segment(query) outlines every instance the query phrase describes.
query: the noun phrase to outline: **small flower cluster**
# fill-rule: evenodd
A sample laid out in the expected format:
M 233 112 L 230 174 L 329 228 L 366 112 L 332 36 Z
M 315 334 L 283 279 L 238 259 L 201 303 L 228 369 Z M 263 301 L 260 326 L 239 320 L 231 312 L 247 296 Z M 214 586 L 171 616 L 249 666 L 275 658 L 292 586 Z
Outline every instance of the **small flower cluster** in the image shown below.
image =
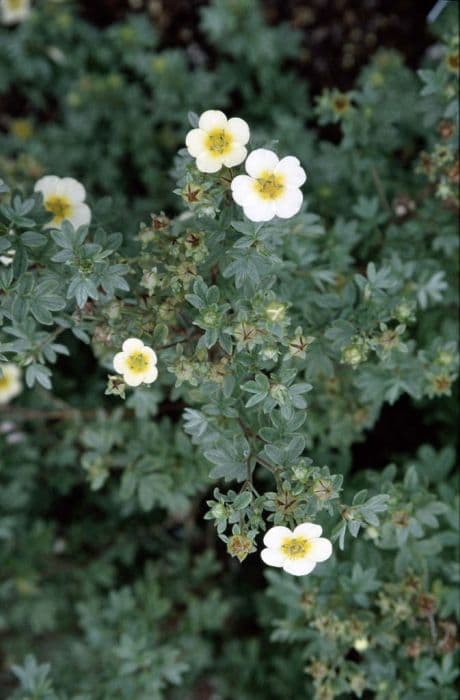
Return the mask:
M 306 180 L 306 175 L 297 158 L 290 156 L 280 159 L 273 151 L 263 148 L 256 149 L 247 156 L 247 144 L 251 135 L 247 122 L 239 118 L 228 119 L 224 113 L 218 110 L 207 110 L 200 116 L 197 127 L 188 132 L 186 139 L 186 146 L 189 153 L 196 161 L 196 167 L 203 173 L 214 173 L 220 171 L 223 166 L 230 168 L 245 163 L 246 175 L 240 174 L 231 180 L 231 190 L 234 201 L 243 208 L 245 216 L 252 221 L 259 222 L 269 221 L 275 217 L 288 219 L 296 215 L 300 210 L 303 198 L 300 188 Z

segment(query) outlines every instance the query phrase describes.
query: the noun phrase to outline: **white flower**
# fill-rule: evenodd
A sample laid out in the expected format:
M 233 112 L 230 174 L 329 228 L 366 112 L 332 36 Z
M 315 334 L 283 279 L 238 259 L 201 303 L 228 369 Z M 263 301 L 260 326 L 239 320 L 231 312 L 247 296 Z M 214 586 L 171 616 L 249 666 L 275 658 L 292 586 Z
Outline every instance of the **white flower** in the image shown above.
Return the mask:
M 306 180 L 306 175 L 298 159 L 292 156 L 288 156 L 280 160 L 274 152 L 266 149 L 257 149 L 248 156 L 245 165 L 248 175 L 239 175 L 232 180 L 231 187 L 234 201 L 242 207 L 247 218 L 253 221 L 269 221 L 275 216 L 286 219 L 294 216 L 301 208 L 303 197 L 300 188 Z
M 23 20 L 30 14 L 30 0 L 0 0 L 1 18 L 1 22 L 6 25 L 9 24 L 14 24 Z
M 139 339 L 135 338 L 129 338 L 122 344 L 122 352 L 117 353 L 114 357 L 113 364 L 115 371 L 123 375 L 123 379 L 126 384 L 132 386 L 138 386 L 142 383 L 149 384 L 154 382 L 159 374 L 156 366 L 157 360 L 156 353 Z
M 0 404 L 4 404 L 8 402 L 22 391 L 21 372 L 19 367 L 10 363 L 6 363 L 4 364 L 0 364 Z
M 321 526 L 311 523 L 301 523 L 292 532 L 288 527 L 278 526 L 273 527 L 265 534 L 263 542 L 266 548 L 261 551 L 261 558 L 266 564 L 276 567 L 281 567 L 288 573 L 298 576 L 309 574 L 315 567 L 317 563 L 327 560 L 332 555 L 332 544 L 328 539 L 321 537 L 322 531 Z
M 366 637 L 361 637 L 363 638 L 358 638 L 354 640 L 353 645 L 354 649 L 360 653 L 366 651 L 369 647 L 369 643 Z
M 5 266 L 9 266 L 13 261 L 15 253 L 15 251 L 16 250 L 10 249 L 8 250 L 7 250 L 5 255 L 1 256 L 0 257 L 0 264 L 4 265 Z
M 198 127 L 189 131 L 186 137 L 186 146 L 190 155 L 196 159 L 196 166 L 201 172 L 212 173 L 219 171 L 223 165 L 227 167 L 236 166 L 243 162 L 247 154 L 245 146 L 249 139 L 250 135 L 249 127 L 245 121 L 239 118 L 228 119 L 223 112 L 216 110 L 207 110 L 200 116 Z
M 69 177 L 61 178 L 57 176 L 50 175 L 42 178 L 35 183 L 34 190 L 41 193 L 43 197 L 44 208 L 55 215 L 53 218 L 45 227 L 59 228 L 64 219 L 70 221 L 75 228 L 89 223 L 91 219 L 91 210 L 85 202 L 86 191 L 82 184 L 73 178 Z

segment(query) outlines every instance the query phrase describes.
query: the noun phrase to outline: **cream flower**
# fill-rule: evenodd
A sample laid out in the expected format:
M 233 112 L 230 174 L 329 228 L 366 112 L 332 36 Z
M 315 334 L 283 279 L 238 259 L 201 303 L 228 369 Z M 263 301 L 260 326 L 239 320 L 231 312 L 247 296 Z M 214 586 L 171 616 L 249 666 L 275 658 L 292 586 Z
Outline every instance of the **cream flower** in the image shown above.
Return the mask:
M 85 202 L 86 191 L 82 184 L 73 178 L 69 177 L 61 178 L 57 176 L 50 175 L 42 178 L 36 182 L 34 190 L 41 193 L 43 197 L 43 204 L 45 209 L 54 215 L 53 219 L 45 227 L 59 228 L 64 220 L 70 221 L 75 228 L 89 223 L 91 219 L 91 210 Z
M 19 367 L 10 363 L 6 363 L 4 364 L 0 364 L 0 404 L 4 404 L 8 402 L 22 391 L 21 372 Z
M 1 256 L 0 257 L 0 264 L 4 265 L 5 266 L 10 266 L 13 261 L 15 253 L 15 250 L 11 249 L 10 249 L 8 250 L 7 250 L 5 255 Z
M 6 25 L 18 23 L 26 18 L 30 14 L 31 6 L 30 0 L 0 0 L 0 11 L 1 22 Z
M 243 162 L 247 154 L 245 146 L 249 139 L 250 135 L 249 127 L 245 121 L 239 118 L 228 119 L 223 112 L 216 110 L 207 110 L 200 116 L 198 127 L 189 131 L 186 137 L 186 146 L 190 155 L 196 159 L 196 166 L 201 172 L 212 173 L 219 171 L 223 165 L 227 167 L 236 166 Z
M 148 384 L 152 383 L 157 379 L 158 371 L 156 366 L 157 360 L 156 353 L 139 339 L 135 338 L 129 338 L 122 344 L 122 352 L 117 353 L 114 357 L 113 364 L 115 371 L 123 375 L 123 379 L 126 384 L 130 386 L 138 386 L 143 383 Z
M 332 544 L 328 539 L 321 537 L 322 531 L 321 526 L 311 523 L 301 523 L 292 532 L 288 527 L 276 526 L 268 530 L 263 541 L 266 548 L 261 551 L 261 559 L 268 565 L 282 568 L 288 573 L 298 576 L 309 574 L 315 567 L 317 563 L 327 560 L 332 555 Z
M 232 180 L 231 187 L 234 201 L 242 207 L 247 218 L 253 221 L 269 221 L 275 216 L 286 219 L 294 216 L 301 208 L 303 197 L 300 188 L 306 180 L 306 175 L 298 159 L 292 156 L 288 156 L 280 160 L 274 152 L 266 149 L 257 149 L 248 156 L 245 165 L 248 175 L 239 175 Z

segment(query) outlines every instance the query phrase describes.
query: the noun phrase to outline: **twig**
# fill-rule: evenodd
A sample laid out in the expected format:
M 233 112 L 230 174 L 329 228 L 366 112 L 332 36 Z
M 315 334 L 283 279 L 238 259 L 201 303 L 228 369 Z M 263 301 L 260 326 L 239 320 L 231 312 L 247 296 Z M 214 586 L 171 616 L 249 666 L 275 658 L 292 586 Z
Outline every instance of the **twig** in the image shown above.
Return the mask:
M 64 409 L 60 410 L 44 411 L 36 409 L 26 409 L 16 408 L 12 409 L 9 407 L 7 413 L 7 407 L 0 407 L 0 417 L 4 416 L 13 421 L 46 420 L 68 420 L 73 418 L 92 417 L 96 416 L 96 411 L 94 410 L 81 411 L 77 409 Z
M 393 218 L 393 212 L 391 207 L 386 196 L 383 186 L 377 171 L 374 166 L 371 166 L 371 174 L 375 184 L 381 203 L 385 209 L 386 209 L 390 216 L 390 218 Z

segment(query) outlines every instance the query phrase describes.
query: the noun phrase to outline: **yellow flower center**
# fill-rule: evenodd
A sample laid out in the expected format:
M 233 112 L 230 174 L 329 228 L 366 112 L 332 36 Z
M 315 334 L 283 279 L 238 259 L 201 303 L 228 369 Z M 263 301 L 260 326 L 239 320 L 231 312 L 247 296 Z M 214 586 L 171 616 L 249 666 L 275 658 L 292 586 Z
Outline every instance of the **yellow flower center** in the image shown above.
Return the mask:
M 208 132 L 206 142 L 207 148 L 213 156 L 221 156 L 226 154 L 231 150 L 233 143 L 233 138 L 230 132 L 229 132 L 224 129 L 216 128 Z
M 349 98 L 345 95 L 337 95 L 333 100 L 333 109 L 338 113 L 343 113 L 349 110 L 350 104 Z
M 141 373 L 145 372 L 148 368 L 150 363 L 148 357 L 145 353 L 141 352 L 134 352 L 127 357 L 126 365 L 131 372 L 137 373 Z
M 7 0 L 7 3 L 8 9 L 13 10 L 17 10 L 22 9 L 22 8 L 24 4 L 24 0 Z
M 447 56 L 447 64 L 449 69 L 454 72 L 458 72 L 459 71 L 460 63 L 460 56 L 459 52 L 455 52 L 457 53 L 452 53 Z
M 59 224 L 60 223 L 71 215 L 72 211 L 72 205 L 70 201 L 67 197 L 60 195 L 51 195 L 45 200 L 44 205 L 45 209 L 53 213 L 54 214 L 53 223 Z
M 11 122 L 10 126 L 10 130 L 13 135 L 22 140 L 26 140 L 30 138 L 33 132 L 32 127 L 29 121 L 25 119 L 16 119 Z
M 4 373 L 0 375 L 0 389 L 6 389 L 10 384 L 10 377 L 5 373 Z
M 279 198 L 283 193 L 285 189 L 284 178 L 281 174 L 275 174 L 274 172 L 264 171 L 254 183 L 255 190 L 260 197 L 267 200 L 274 200 Z
M 303 537 L 287 537 L 283 542 L 281 546 L 281 551 L 290 559 L 298 559 L 302 558 L 307 555 L 311 547 L 310 541 Z

